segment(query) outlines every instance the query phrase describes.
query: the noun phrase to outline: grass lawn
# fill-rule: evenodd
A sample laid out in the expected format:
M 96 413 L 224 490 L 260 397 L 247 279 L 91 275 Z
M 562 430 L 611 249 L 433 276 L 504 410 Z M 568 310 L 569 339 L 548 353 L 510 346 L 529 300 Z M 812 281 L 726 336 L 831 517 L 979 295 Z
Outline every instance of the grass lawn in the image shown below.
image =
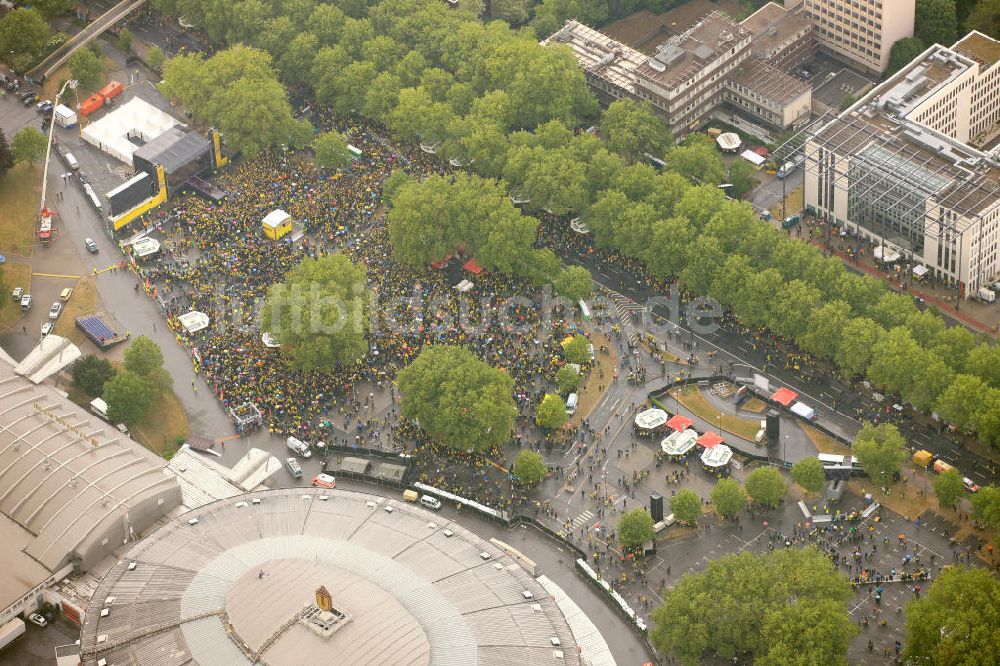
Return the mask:
M 750 398 L 741 405 L 740 409 L 756 413 L 763 413 L 767 408 L 767 404 L 756 398 Z
M 77 281 L 76 285 L 73 285 L 74 291 L 71 297 L 64 305 L 64 309 L 56 325 L 54 334 L 69 338 L 74 344 L 81 345 L 88 339 L 75 325 L 75 318 L 83 314 L 95 311 L 97 307 L 97 292 L 93 277 L 86 277 Z
M 53 100 L 64 82 L 70 79 L 72 75 L 68 66 L 64 65 L 53 73 L 44 83 L 42 87 L 42 98 Z M 77 103 L 82 101 L 107 84 L 107 76 L 102 76 L 100 80 L 95 86 L 89 87 L 80 86 L 75 92 L 68 87 L 61 102 L 67 107 L 75 109 Z M 111 58 L 104 56 L 104 74 L 114 71 L 118 67 Z M 121 82 L 127 85 L 127 80 Z
M 11 297 L 11 291 L 17 287 L 23 287 L 26 293 L 30 293 L 31 279 L 31 268 L 29 264 L 9 261 L 2 266 L 3 274 L 3 281 L 9 289 L 0 295 L 4 299 L 3 306 L 0 310 L 0 330 L 4 330 L 20 319 L 22 315 L 19 303 L 15 303 Z
M 7 255 L 15 255 L 30 258 L 33 251 L 35 227 L 35 216 L 37 212 L 41 194 L 42 164 L 32 165 L 22 162 L 13 167 L 0 181 L 0 223 L 0 253 Z
M 720 412 L 704 397 L 696 386 L 686 386 L 681 389 L 671 389 L 671 395 L 682 405 L 692 413 L 724 431 L 735 435 L 749 441 L 753 441 L 760 427 L 759 419 L 752 420 L 726 414 L 721 414 L 721 427 L 720 425 Z
M 849 455 L 851 452 L 850 448 L 816 429 L 799 424 L 807 437 L 816 447 L 820 453 L 835 455 Z
M 148 449 L 161 456 L 167 451 L 171 456 L 176 451 L 178 438 L 187 436 L 189 426 L 187 416 L 180 400 L 172 390 L 167 390 L 158 400 L 156 404 L 144 420 L 130 427 L 132 437 Z
M 590 339 L 596 350 L 603 345 L 608 345 L 609 353 L 596 352 L 595 364 L 585 382 L 578 391 L 578 403 L 576 413 L 568 421 L 576 427 L 587 417 L 597 404 L 604 393 L 598 389 L 602 384 L 607 388 L 608 380 L 617 366 L 618 362 L 614 346 L 607 337 L 594 331 Z M 604 371 L 604 378 L 600 377 L 600 370 Z

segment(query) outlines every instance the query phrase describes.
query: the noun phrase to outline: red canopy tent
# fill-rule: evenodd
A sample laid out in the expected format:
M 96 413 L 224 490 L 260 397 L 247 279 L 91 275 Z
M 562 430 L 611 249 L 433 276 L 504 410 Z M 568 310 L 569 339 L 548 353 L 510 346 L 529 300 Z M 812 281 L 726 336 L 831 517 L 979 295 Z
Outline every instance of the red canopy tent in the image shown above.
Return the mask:
M 795 392 L 783 387 L 776 391 L 771 397 L 774 400 L 786 408 L 798 398 L 798 394 Z
M 713 432 L 706 432 L 698 438 L 697 443 L 707 449 L 713 448 L 715 446 L 721 444 L 724 440 L 721 436 Z
M 682 415 L 678 414 L 670 418 L 666 423 L 667 426 L 676 431 L 682 431 L 690 427 L 693 423 L 692 419 Z
M 474 258 L 470 258 L 464 265 L 463 268 L 468 271 L 476 275 L 482 274 L 483 269 L 476 262 Z
M 436 269 L 440 269 L 446 266 L 453 256 L 449 255 L 442 259 L 435 261 L 431 262 L 431 266 Z

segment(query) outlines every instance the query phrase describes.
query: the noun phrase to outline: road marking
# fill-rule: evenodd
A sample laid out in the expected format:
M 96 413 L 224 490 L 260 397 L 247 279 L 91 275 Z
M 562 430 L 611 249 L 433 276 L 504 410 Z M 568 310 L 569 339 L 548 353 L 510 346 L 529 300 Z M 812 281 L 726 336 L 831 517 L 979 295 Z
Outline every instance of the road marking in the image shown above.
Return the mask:
M 50 274 L 44 273 L 32 273 L 33 276 L 38 277 L 64 278 L 67 279 L 80 279 L 81 276 L 77 275 Z
M 595 515 L 591 510 L 587 510 L 575 517 L 571 523 L 573 530 L 578 529 L 582 525 L 590 520 Z

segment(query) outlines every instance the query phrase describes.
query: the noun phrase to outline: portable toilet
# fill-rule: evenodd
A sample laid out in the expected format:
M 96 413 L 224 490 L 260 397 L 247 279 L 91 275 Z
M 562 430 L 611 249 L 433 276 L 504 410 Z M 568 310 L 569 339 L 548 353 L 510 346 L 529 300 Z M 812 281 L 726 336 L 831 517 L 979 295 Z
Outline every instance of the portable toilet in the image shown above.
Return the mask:
M 290 215 L 282 209 L 275 209 L 263 219 L 263 228 L 265 236 L 275 241 L 280 239 L 285 235 L 292 231 L 292 220 Z

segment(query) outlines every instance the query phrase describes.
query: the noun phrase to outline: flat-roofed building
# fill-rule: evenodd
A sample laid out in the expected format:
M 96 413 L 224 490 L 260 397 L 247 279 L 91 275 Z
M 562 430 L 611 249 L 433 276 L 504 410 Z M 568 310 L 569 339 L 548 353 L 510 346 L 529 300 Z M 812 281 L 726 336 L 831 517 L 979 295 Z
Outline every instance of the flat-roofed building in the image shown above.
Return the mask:
M 1000 160 L 968 144 L 974 132 L 996 132 L 996 96 L 1000 91 L 992 57 L 986 57 L 999 43 L 975 32 L 951 48 L 935 45 L 806 140 L 805 200 L 807 211 L 842 224 L 904 256 L 904 261 L 925 264 L 938 278 L 962 285 L 966 299 L 993 280 L 1000 269 L 997 256 L 1000 220 Z M 979 60 L 962 53 L 974 50 L 980 54 Z
M 752 38 L 751 50 L 753 55 L 773 66 L 787 72 L 809 60 L 815 52 L 815 41 L 813 33 L 813 25 L 808 15 L 800 11 L 792 11 L 774 2 L 769 2 L 739 24 L 751 32 Z
M 915 0 L 804 0 L 804 9 L 814 25 L 814 34 L 819 44 L 833 54 L 869 72 L 882 73 L 888 64 L 890 51 L 897 40 L 914 35 Z
M 773 128 L 779 129 L 803 126 L 811 117 L 811 89 L 809 85 L 753 55 L 727 78 L 723 99 L 732 107 L 747 114 Z

